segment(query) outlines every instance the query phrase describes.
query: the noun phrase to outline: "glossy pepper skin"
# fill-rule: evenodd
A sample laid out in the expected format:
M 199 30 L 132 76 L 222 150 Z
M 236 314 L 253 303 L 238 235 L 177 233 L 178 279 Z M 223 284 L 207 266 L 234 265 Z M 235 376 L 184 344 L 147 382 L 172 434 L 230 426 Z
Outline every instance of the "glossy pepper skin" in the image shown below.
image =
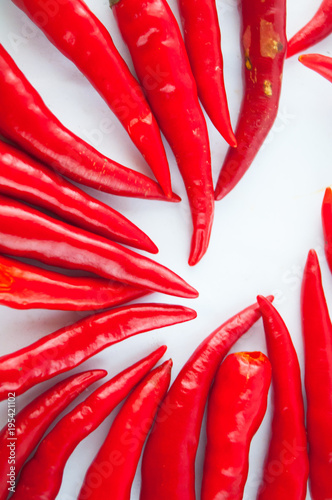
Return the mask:
M 237 148 L 229 148 L 220 173 L 215 192 L 215 200 L 220 200 L 228 194 L 238 183 L 250 166 L 269 132 L 277 115 L 281 86 L 282 75 L 287 43 L 285 30 L 286 20 L 286 0 L 272 0 L 265 2 L 258 0 L 242 0 L 241 5 L 242 29 L 242 48 L 244 68 L 244 95 L 235 134 L 237 141 Z
M 324 248 L 325 246 L 325 253 L 329 268 L 332 274 L 332 191 L 330 187 L 327 187 L 325 193 L 321 210 L 323 230 L 325 243 Z
M 207 442 L 205 456 L 201 500 L 225 499 L 230 500 L 242 500 L 249 467 L 249 451 L 251 440 L 258 429 L 266 412 L 268 392 L 271 380 L 271 365 L 267 357 L 259 352 L 242 352 L 229 355 L 221 365 L 217 373 L 209 398 L 207 414 Z
M 147 161 L 167 196 L 172 197 L 170 174 L 167 160 L 158 125 L 146 101 L 142 90 L 116 48 L 108 31 L 82 0 L 71 0 L 64 2 L 57 2 L 55 7 L 51 9 L 48 5 L 37 0 L 13 0 L 13 3 L 26 13 L 42 30 L 48 38 L 65 56 L 69 58 L 88 79 L 103 98 L 118 118 L 134 143 Z
M 202 257 L 208 248 L 214 213 L 214 203 L 209 140 L 205 120 L 198 101 L 197 89 L 179 28 L 172 12 L 165 0 L 111 0 L 110 2 L 122 36 L 129 49 L 137 75 L 144 88 L 149 102 L 161 129 L 174 153 L 188 194 L 194 229 L 189 260 L 189 265 L 195 265 Z M 158 72 L 159 77 L 151 81 L 151 69 Z
M 301 300 L 302 320 L 302 329 L 304 341 L 305 357 L 305 385 L 307 400 L 307 428 L 309 447 L 309 463 L 310 467 L 309 482 L 312 500 L 326 500 L 332 498 L 332 436 L 331 432 L 332 424 L 332 327 L 323 289 L 319 264 L 317 256 L 314 250 L 310 250 L 303 275 Z
M 70 377 L 60 382 L 46 391 L 21 410 L 15 417 L 15 472 L 17 478 L 24 463 L 35 448 L 47 430 L 60 413 L 80 394 L 96 381 L 107 375 L 107 372 L 103 370 L 96 370 L 92 371 L 87 371 Z M 8 464 L 8 450 L 7 445 L 13 435 L 7 425 L 0 431 L 0 478 L 6 478 L 10 471 L 10 464 Z M 0 482 L 0 500 L 6 500 L 8 493 L 8 485 L 5 480 Z
M 0 252 L 30 258 L 55 266 L 92 272 L 102 277 L 122 282 L 130 285 L 185 297 L 197 297 L 198 293 L 189 285 L 177 275 L 163 266 L 116 243 L 82 229 L 75 227 L 46 215 L 15 200 L 0 195 Z
M 104 443 L 98 453 L 87 472 L 79 495 L 77 500 L 110 500 L 130 500 L 131 489 L 132 485 L 143 446 L 152 424 L 157 410 L 166 393 L 170 383 L 172 361 L 169 360 L 146 376 L 135 389 L 124 404 L 114 421 Z M 119 458 L 118 463 L 111 473 L 103 475 L 99 474 L 102 467 L 115 452 Z M 98 485 L 95 486 L 96 473 L 98 477 Z
M 124 307 L 87 317 L 69 326 L 65 327 L 45 336 L 32 344 L 13 353 L 0 357 L 0 372 L 1 376 L 0 395 L 0 400 L 6 399 L 8 392 L 23 393 L 31 387 L 79 365 L 92 356 L 112 345 L 139 333 L 176 324 L 194 319 L 196 315 L 195 311 L 179 306 L 174 306 L 151 304 L 143 304 Z
M 0 193 L 51 211 L 72 224 L 115 241 L 154 253 L 158 252 L 157 248 L 148 236 L 122 215 L 105 204 L 90 196 L 48 168 L 0 140 Z
M 184 39 L 192 71 L 196 81 L 199 98 L 212 122 L 217 129 L 231 147 L 236 147 L 237 143 L 232 128 L 229 113 L 223 73 L 223 58 L 221 48 L 221 36 L 215 0 L 209 0 L 205 1 L 197 0 L 178 0 L 182 24 L 184 32 Z
M 0 43 L 0 134 L 17 144 L 24 150 L 58 172 L 75 181 L 105 192 L 117 195 L 151 199 L 161 199 L 169 201 L 180 201 L 176 195 L 172 198 L 166 197 L 158 184 L 144 175 L 127 168 L 104 156 L 65 127 L 61 123 L 47 107 L 41 97 L 19 69 L 4 47 Z
M 111 412 L 129 393 L 136 385 L 150 370 L 164 354 L 166 348 L 161 348 L 122 372 L 95 390 L 91 395 L 62 418 L 43 440 L 32 458 L 24 467 L 15 493 L 12 498 L 16 500 L 54 500 L 61 486 L 63 471 L 68 459 L 78 444 L 99 426 Z
M 30 309 L 34 308 L 60 310 L 88 311 L 116 306 L 120 305 L 140 297 L 147 295 L 149 291 L 129 286 L 121 283 L 100 278 L 78 277 L 73 277 L 35 267 L 0 255 L 0 304 L 19 309 Z
M 319 8 L 311 20 L 288 41 L 287 58 L 292 56 L 295 54 L 303 51 L 322 40 L 332 33 L 332 0 L 323 0 Z
M 289 332 L 283 320 L 272 304 L 263 297 L 257 296 L 263 319 L 269 359 L 272 366 L 273 400 L 273 417 L 269 447 L 265 462 L 263 477 L 257 498 L 257 500 L 305 500 L 306 496 L 309 468 L 303 399 L 302 392 L 300 366 Z
M 213 378 L 220 363 L 234 343 L 260 318 L 259 305 L 255 304 L 245 309 L 227 321 L 206 338 L 195 351 L 178 375 L 164 401 L 163 405 L 158 412 L 155 424 L 149 438 L 143 455 L 141 500 L 195 500 L 195 460 L 204 412 L 205 405 Z
M 299 61 L 305 66 L 315 71 L 322 76 L 331 82 L 332 82 L 332 58 L 318 54 L 306 54 L 299 57 Z

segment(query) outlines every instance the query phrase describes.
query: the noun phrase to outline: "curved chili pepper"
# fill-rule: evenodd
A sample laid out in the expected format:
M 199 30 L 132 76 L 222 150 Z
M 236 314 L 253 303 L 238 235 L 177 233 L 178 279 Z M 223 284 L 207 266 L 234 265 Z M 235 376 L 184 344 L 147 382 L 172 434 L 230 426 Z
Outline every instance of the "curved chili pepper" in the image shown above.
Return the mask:
M 172 361 L 169 360 L 146 376 L 129 397 L 115 419 L 108 434 L 106 439 L 88 470 L 86 474 L 82 488 L 77 500 L 110 500 L 130 500 L 131 488 L 143 446 L 153 422 L 158 406 L 165 396 L 170 383 L 171 375 Z M 111 469 L 110 458 L 116 452 L 118 457 L 117 466 Z M 105 472 L 107 467 L 108 473 L 101 474 L 101 469 Z M 99 480 L 96 485 L 96 476 Z
M 89 195 L 43 165 L 35 161 L 23 153 L 0 141 L 0 193 L 44 208 L 53 212 L 72 224 L 115 241 L 154 253 L 158 253 L 158 249 L 148 236 L 121 214 Z
M 206 500 L 224 499 L 233 500 L 242 500 L 249 467 L 249 450 L 251 441 L 260 426 L 267 408 L 267 397 L 271 379 L 271 365 L 267 357 L 260 352 L 241 352 L 229 355 L 221 365 L 216 376 L 209 399 L 207 413 L 207 442 L 205 456 L 201 499 Z
M 306 496 L 309 469 L 303 400 L 300 368 L 296 352 L 286 325 L 272 304 L 263 297 L 259 296 L 257 298 L 261 311 L 264 324 L 268 353 L 272 366 L 273 398 L 273 416 L 270 441 L 268 453 L 265 461 L 263 479 L 258 493 L 257 500 L 273 500 L 288 499 L 305 500 Z
M 298 59 L 303 65 L 315 71 L 328 80 L 332 83 L 332 58 L 318 54 L 304 54 L 306 55 L 301 55 Z
M 61 486 L 63 471 L 68 459 L 78 444 L 100 425 L 111 412 L 128 394 L 136 385 L 150 370 L 164 354 L 166 348 L 161 348 L 148 356 L 105 383 L 96 390 L 84 401 L 63 417 L 42 441 L 33 457 L 24 467 L 15 494 L 11 497 L 16 500 L 25 500 L 29 499 L 38 500 L 54 500 Z
M 186 48 L 197 87 L 199 98 L 212 122 L 219 132 L 232 147 L 236 147 L 237 143 L 232 129 L 228 107 L 227 99 L 224 82 L 223 69 L 223 58 L 221 48 L 221 36 L 215 0 L 204 1 L 178 0 Z
M 56 266 L 93 272 L 102 277 L 116 280 L 131 285 L 189 298 L 197 297 L 198 293 L 189 285 L 177 275 L 163 266 L 116 243 L 84 230 L 52 218 L 30 207 L 0 195 L 0 252 L 35 259 Z
M 179 28 L 172 12 L 165 0 L 148 0 L 143 2 L 136 0 L 109 0 L 123 38 L 129 49 L 137 75 L 145 90 L 148 100 L 160 126 L 175 155 L 188 194 L 194 229 L 189 260 L 189 265 L 195 265 L 202 257 L 207 250 L 212 226 L 214 209 L 213 184 L 211 170 L 211 157 L 206 123 L 198 101 L 197 90 Z M 158 68 L 159 79 L 151 82 L 151 68 Z
M 30 345 L 15 352 L 0 357 L 0 371 L 1 375 L 0 396 L 0 401 L 7 397 L 8 392 L 15 392 L 21 394 L 33 386 L 79 365 L 92 356 L 108 347 L 140 333 L 188 321 L 197 317 L 195 312 L 181 306 L 174 306 L 150 304 L 144 304 L 124 307 L 105 312 L 85 318 L 67 327 L 62 328 L 44 337 Z
M 195 460 L 206 401 L 211 384 L 219 364 L 233 345 L 260 317 L 259 305 L 255 304 L 245 309 L 227 321 L 206 338 L 195 351 L 178 375 L 157 415 L 156 423 L 148 440 L 143 457 L 142 470 L 142 483 L 141 500 L 195 500 Z
M 281 86 L 282 74 L 287 42 L 285 30 L 286 18 L 286 0 L 273 0 L 266 2 L 259 0 L 243 0 L 241 4 L 242 18 L 242 44 L 244 67 L 245 85 L 243 101 L 236 130 L 237 148 L 229 148 L 222 167 L 215 191 L 215 200 L 220 200 L 228 194 L 238 183 L 250 166 L 263 143 L 274 122 L 277 115 Z
M 311 20 L 288 41 L 287 54 L 287 58 L 288 58 L 295 54 L 303 51 L 322 40 L 332 33 L 332 0 L 323 0 L 319 8 Z
M 325 253 L 328 265 L 332 274 L 332 191 L 330 187 L 326 188 L 326 189 L 322 205 L 322 222 L 324 235 L 325 245 Z
M 37 0 L 12 0 L 14 4 L 26 13 L 32 21 L 36 23 L 48 38 L 65 56 L 69 58 L 88 79 L 103 98 L 118 118 L 134 143 L 148 163 L 167 196 L 172 197 L 170 173 L 167 160 L 158 125 L 145 99 L 143 92 L 116 48 L 109 33 L 103 25 L 81 0 L 72 0 L 64 2 L 58 2 L 50 15 L 48 5 Z
M 19 69 L 4 47 L 0 43 L 0 133 L 55 170 L 75 181 L 105 192 L 117 195 L 169 201 L 180 201 L 176 194 L 172 198 L 166 197 L 159 185 L 144 175 L 127 168 L 104 156 L 91 146 L 75 135 L 65 127 L 61 123 L 47 107 L 41 97 Z
M 36 398 L 15 416 L 15 430 L 10 430 L 6 424 L 0 433 L 0 478 L 6 478 L 9 473 L 8 452 L 7 445 L 13 436 L 15 440 L 15 473 L 17 478 L 24 463 L 37 445 L 46 431 L 61 412 L 80 394 L 96 381 L 107 375 L 107 372 L 103 370 L 96 370 L 92 371 L 87 371 L 70 377 L 58 383 Z M 0 500 L 6 500 L 8 493 L 8 485 L 3 479 L 0 483 Z
M 316 500 L 326 500 L 332 498 L 332 436 L 331 432 L 332 424 L 332 327 L 322 285 L 320 269 L 318 259 L 314 250 L 310 250 L 303 275 L 301 304 L 302 312 L 302 325 L 305 353 L 305 386 L 307 398 L 307 428 L 309 447 L 309 482 L 312 498 Z

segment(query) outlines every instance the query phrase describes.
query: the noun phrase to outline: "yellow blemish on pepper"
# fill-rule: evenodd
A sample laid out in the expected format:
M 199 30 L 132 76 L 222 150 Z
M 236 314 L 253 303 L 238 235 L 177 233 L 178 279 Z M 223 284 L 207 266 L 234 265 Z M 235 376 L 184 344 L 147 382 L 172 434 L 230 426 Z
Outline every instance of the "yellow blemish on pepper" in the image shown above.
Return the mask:
M 14 279 L 11 275 L 0 268 L 0 291 L 9 290 L 10 290 L 12 285 L 14 281 Z
M 269 97 L 273 96 L 272 95 L 272 86 L 271 81 L 267 80 L 265 80 L 264 83 L 264 94 Z
M 274 59 L 277 54 L 284 48 L 280 40 L 280 35 L 274 31 L 273 24 L 262 19 L 261 18 L 260 25 L 260 52 L 262 57 L 269 57 Z

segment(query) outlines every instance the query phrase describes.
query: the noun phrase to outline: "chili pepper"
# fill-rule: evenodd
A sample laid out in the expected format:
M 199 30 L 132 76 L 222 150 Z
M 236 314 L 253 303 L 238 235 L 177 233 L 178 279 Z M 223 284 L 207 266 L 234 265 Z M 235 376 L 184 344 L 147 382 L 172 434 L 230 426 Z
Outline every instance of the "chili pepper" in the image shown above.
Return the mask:
M 254 304 L 239 313 L 227 321 L 206 338 L 195 351 L 178 375 L 157 415 L 157 419 L 147 443 L 143 457 L 142 472 L 142 485 L 141 500 L 185 500 L 195 500 L 195 459 L 206 400 L 214 376 L 220 363 L 234 343 L 261 317 L 258 305 Z
M 58 383 L 36 398 L 15 416 L 15 424 L 12 430 L 7 424 L 0 433 L 0 476 L 5 479 L 10 470 L 10 465 L 8 462 L 8 449 L 7 444 L 14 436 L 15 446 L 15 474 L 17 478 L 24 463 L 35 448 L 48 428 L 62 411 L 80 394 L 86 390 L 89 386 L 106 375 L 108 373 L 103 370 L 95 370 L 80 373 L 72 376 Z M 1 480 L 0 487 L 0 500 L 5 500 L 8 495 L 8 483 Z
M 101 424 L 111 412 L 128 394 L 136 385 L 150 370 L 164 354 L 166 348 L 161 348 L 148 356 L 105 383 L 96 390 L 84 401 L 63 417 L 42 441 L 33 457 L 24 467 L 15 493 L 12 498 L 16 500 L 22 499 L 47 500 L 54 500 L 61 486 L 63 471 L 68 459 L 78 444 Z M 116 456 L 110 458 L 115 460 Z
M 159 185 L 144 175 L 127 168 L 104 156 L 91 146 L 65 128 L 47 107 L 41 97 L 19 69 L 4 47 L 0 43 L 0 133 L 55 170 L 75 181 L 105 192 L 118 195 L 170 201 L 180 201 L 179 197 L 175 195 L 171 198 L 165 196 Z
M 30 345 L 15 352 L 0 357 L 0 371 L 1 375 L 0 400 L 5 399 L 8 392 L 23 393 L 31 387 L 79 365 L 89 358 L 107 347 L 140 333 L 188 321 L 195 318 L 196 314 L 193 310 L 180 306 L 174 306 L 159 304 L 143 304 L 123 307 L 84 318 L 69 326 L 60 329 L 44 337 Z
M 258 301 L 262 314 L 268 351 L 268 355 L 272 365 L 273 399 L 273 417 L 269 447 L 264 467 L 264 472 L 257 500 L 279 500 L 283 498 L 301 500 L 305 500 L 309 468 L 307 450 L 307 445 L 300 368 L 296 352 L 286 325 L 277 311 L 264 297 L 258 296 Z
M 314 250 L 310 250 L 304 272 L 302 287 L 301 307 L 302 311 L 302 325 L 305 355 L 305 385 L 307 400 L 307 428 L 309 447 L 309 482 L 312 500 L 326 500 L 332 498 L 332 436 L 331 432 L 332 422 L 332 327 L 323 289 L 319 264 L 317 256 Z
M 232 147 L 236 147 L 237 143 L 232 129 L 228 107 L 223 74 L 223 58 L 221 48 L 221 36 L 215 0 L 210 0 L 206 2 L 183 0 L 178 0 L 186 47 L 192 70 L 197 86 L 199 98 L 212 122 L 219 132 Z
M 139 80 L 145 88 L 147 98 L 162 131 L 174 152 L 188 194 L 194 229 L 189 260 L 189 265 L 195 265 L 202 257 L 207 250 L 212 226 L 214 209 L 213 184 L 211 170 L 211 159 L 207 127 L 199 104 L 196 86 L 179 28 L 172 12 L 165 0 L 148 0 L 144 2 L 136 0 L 109 0 L 123 38 L 129 49 Z M 157 67 L 160 78 L 156 81 L 151 82 L 150 67 Z
M 322 205 L 322 222 L 324 235 L 325 245 L 325 253 L 329 267 L 332 273 L 332 191 L 330 187 L 326 188 L 326 189 Z
M 53 212 L 72 224 L 110 239 L 153 253 L 158 253 L 158 249 L 148 236 L 122 215 L 98 200 L 93 198 L 41 164 L 35 161 L 23 153 L 0 141 L 0 162 L 1 166 L 0 177 L 0 192 L 11 197 L 36 205 Z
M 17 201 L 0 195 L 0 251 L 14 255 L 38 260 L 56 266 L 93 272 L 102 277 L 116 280 L 131 285 L 185 297 L 195 297 L 199 294 L 189 285 L 177 275 L 163 266 L 116 243 L 94 234 L 55 219 Z
M 318 54 L 307 54 L 299 56 L 299 61 L 305 66 L 315 71 L 328 80 L 332 83 L 332 58 Z
M 58 273 L 38 268 L 0 255 L 0 304 L 19 309 L 42 308 L 60 310 L 90 310 L 107 308 L 125 303 L 148 294 L 148 291 L 123 284 L 99 278 L 77 277 L 66 276 Z
M 69 58 L 88 79 L 103 98 L 118 118 L 134 143 L 147 161 L 167 196 L 172 197 L 170 173 L 167 160 L 158 125 L 146 101 L 142 90 L 114 45 L 111 37 L 105 27 L 81 0 L 73 0 L 57 3 L 56 8 L 52 10 L 52 15 L 49 15 L 49 7 L 37 0 L 13 0 L 13 3 L 27 14 L 31 20 L 37 24 L 47 37 L 65 56 Z
M 243 100 L 235 135 L 237 140 L 237 149 L 229 148 L 218 179 L 215 194 L 216 201 L 222 199 L 233 189 L 243 176 L 250 166 L 269 132 L 277 115 L 281 87 L 282 75 L 287 43 L 285 30 L 286 18 L 286 0 L 273 0 L 266 2 L 259 0 L 243 0 L 241 4 L 242 18 L 242 45 L 244 68 L 245 87 Z
M 332 33 L 332 0 L 323 0 L 319 8 L 311 20 L 288 41 L 287 58 L 295 54 L 303 51 L 322 40 Z
M 141 452 L 148 433 L 152 425 L 155 414 L 167 391 L 170 381 L 172 361 L 169 360 L 146 376 L 129 397 L 115 419 L 105 441 L 87 472 L 79 495 L 77 500 L 109 500 L 111 491 L 112 500 L 130 500 L 131 489 Z M 116 468 L 110 469 L 110 458 L 115 452 L 118 458 Z M 105 472 L 105 466 L 108 467 L 108 473 L 101 474 L 101 471 Z M 98 482 L 96 485 L 96 477 L 98 477 Z

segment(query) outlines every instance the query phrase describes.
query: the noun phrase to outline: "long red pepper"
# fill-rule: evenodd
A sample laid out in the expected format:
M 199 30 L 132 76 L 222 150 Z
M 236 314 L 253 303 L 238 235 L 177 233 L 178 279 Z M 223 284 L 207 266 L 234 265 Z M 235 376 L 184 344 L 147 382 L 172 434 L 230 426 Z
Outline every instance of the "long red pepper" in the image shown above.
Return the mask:
M 180 277 L 165 267 L 118 244 L 84 230 L 52 218 L 15 200 L 0 195 L 0 252 L 35 259 L 51 265 L 73 269 L 77 269 L 92 272 L 102 277 L 116 280 L 131 285 L 189 298 L 197 297 L 198 293 Z
M 332 83 L 332 58 L 318 54 L 307 54 L 299 56 L 299 61 L 305 66 L 315 71 L 328 80 Z
M 129 49 L 139 79 L 145 89 L 148 100 L 162 130 L 174 153 L 185 184 L 190 204 L 194 230 L 192 239 L 189 264 L 194 265 L 201 259 L 208 247 L 214 214 L 214 202 L 209 141 L 205 120 L 198 101 L 197 90 L 179 28 L 172 12 L 165 0 L 109 0 L 123 38 Z M 152 82 L 149 68 L 159 67 L 160 79 Z
M 216 376 L 209 399 L 207 413 L 207 442 L 205 456 L 201 500 L 208 500 L 225 499 L 230 500 L 242 500 L 249 467 L 249 451 L 251 440 L 258 429 L 266 412 L 268 392 L 271 380 L 271 365 L 267 357 L 259 352 L 242 352 L 229 355 L 221 365 Z
M 93 392 L 90 396 L 62 418 L 43 440 L 37 449 L 36 453 L 23 469 L 16 490 L 12 498 L 16 500 L 25 500 L 29 499 L 38 500 L 54 500 L 61 486 L 63 471 L 68 459 L 78 444 L 101 424 L 116 406 L 122 401 L 141 379 L 145 376 L 161 357 L 165 350 L 158 350 L 119 374 Z M 117 454 L 109 459 L 117 460 Z
M 23 393 L 31 387 L 79 365 L 87 359 L 108 347 L 140 333 L 188 321 L 196 317 L 196 312 L 180 306 L 174 306 L 150 304 L 143 304 L 124 307 L 85 318 L 67 327 L 62 328 L 46 336 L 30 345 L 15 352 L 0 357 L 0 400 L 6 399 L 8 392 Z
M 131 488 L 143 446 L 153 422 L 154 417 L 160 403 L 163 399 L 170 384 L 172 361 L 169 360 L 146 376 L 129 397 L 115 419 L 108 434 L 106 439 L 88 470 L 86 474 L 82 488 L 77 500 L 110 500 L 130 500 Z M 115 452 L 118 457 L 117 466 L 111 469 L 110 464 L 110 458 Z
M 106 28 L 88 8 L 82 0 L 68 0 L 64 2 L 57 2 L 55 7 L 50 12 L 48 4 L 35 0 L 12 0 L 14 4 L 26 13 L 39 27 L 53 44 L 78 67 L 104 99 L 123 125 L 125 129 L 152 169 L 158 181 L 167 195 L 172 197 L 170 174 L 165 151 L 161 138 L 158 125 L 146 101 L 142 90 L 117 50 Z
M 42 308 L 60 310 L 74 310 L 78 311 L 102 309 L 120 305 L 148 294 L 149 291 L 129 286 L 121 283 L 100 278 L 78 277 L 66 276 L 62 274 L 46 270 L 11 259 L 0 255 L 0 304 L 19 309 Z
M 0 140 L 0 193 L 43 208 L 52 211 L 67 221 L 82 228 L 113 240 L 153 253 L 157 253 L 158 249 L 148 236 L 122 215 L 98 200 L 93 198 L 43 165 L 5 143 Z
M 157 415 L 157 419 L 147 443 L 143 457 L 142 472 L 142 483 L 141 500 L 187 500 L 195 500 L 195 460 L 205 405 L 210 387 L 218 366 L 234 343 L 260 318 L 259 305 L 255 304 L 245 309 L 227 321 L 206 338 L 195 351 L 180 372 L 173 384 L 162 406 Z
M 65 127 L 61 123 L 47 107 L 41 97 L 19 69 L 4 47 L 0 43 L 0 133 L 55 170 L 77 182 L 113 194 L 125 196 L 173 201 L 179 201 L 178 197 L 169 198 L 165 196 L 159 185 L 144 175 L 127 168 L 104 156 L 91 146 L 75 135 Z
M 23 465 L 37 445 L 46 431 L 57 417 L 77 396 L 83 392 L 92 384 L 108 374 L 103 370 L 95 370 L 93 371 L 87 371 L 70 377 L 60 382 L 46 391 L 35 399 L 14 416 L 15 420 L 13 427 L 5 426 L 0 433 L 0 476 L 2 480 L 0 483 L 0 500 L 6 500 L 9 493 L 7 480 L 10 470 L 10 466 L 14 463 L 15 476 L 17 478 Z M 15 453 L 15 457 L 9 461 L 9 449 L 7 444 L 14 443 Z
M 268 353 L 272 366 L 273 398 L 273 417 L 269 447 L 264 467 L 264 472 L 257 500 L 279 500 L 283 498 L 293 500 L 305 500 L 306 496 L 309 469 L 303 400 L 300 368 L 296 352 L 286 325 L 272 304 L 263 297 L 258 296 L 258 301 L 261 311 L 264 324 Z
M 231 146 L 235 147 L 237 143 L 232 129 L 228 107 L 223 74 L 223 58 L 221 48 L 221 36 L 215 0 L 202 1 L 198 0 L 178 0 L 182 24 L 183 26 L 185 43 L 190 63 L 196 83 L 199 97 L 206 111 L 214 125 L 220 133 Z
M 332 33 L 332 0 L 323 0 L 319 8 L 311 20 L 288 41 L 287 53 L 287 57 L 290 57 L 295 54 L 303 51 L 322 40 L 330 34 Z
M 218 201 L 228 194 L 241 179 L 250 166 L 263 143 L 274 122 L 277 115 L 281 86 L 282 75 L 287 43 L 285 30 L 286 18 L 286 0 L 273 0 L 266 2 L 259 0 L 242 0 L 241 4 L 242 22 L 242 45 L 245 83 L 244 96 L 236 130 L 237 148 L 229 148 L 216 186 L 215 197 Z
M 301 304 L 302 314 L 302 325 L 305 353 L 305 386 L 307 398 L 307 427 L 309 447 L 309 482 L 312 500 L 327 500 L 332 498 L 332 435 L 331 431 L 332 425 L 332 327 L 323 289 L 319 264 L 315 250 L 310 250 L 303 275 Z
M 324 244 L 326 257 L 331 273 L 332 271 L 332 191 L 330 187 L 326 188 L 326 189 L 322 205 L 321 213 L 322 217 L 322 222 L 324 235 L 325 245 Z

